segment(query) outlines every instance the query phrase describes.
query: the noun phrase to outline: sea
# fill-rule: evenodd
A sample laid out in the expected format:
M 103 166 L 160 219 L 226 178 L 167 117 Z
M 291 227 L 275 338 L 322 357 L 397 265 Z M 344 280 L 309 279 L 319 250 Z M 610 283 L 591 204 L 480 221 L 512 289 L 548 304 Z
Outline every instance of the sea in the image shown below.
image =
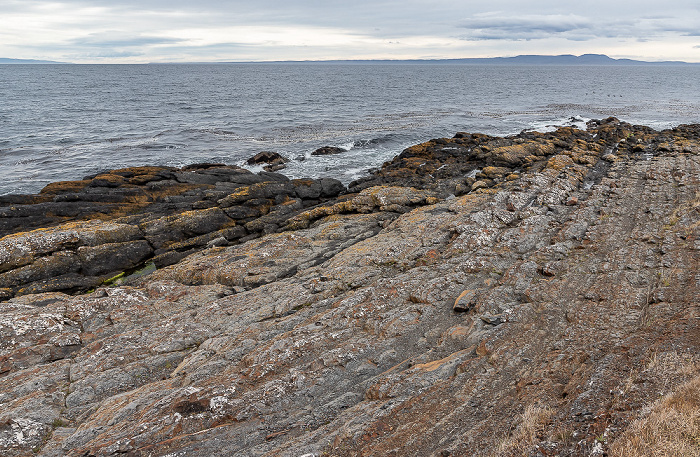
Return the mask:
M 479 132 L 494 135 L 513 135 L 527 129 L 545 131 L 567 124 L 585 128 L 586 121 L 614 116 L 628 122 L 663 129 L 681 124 L 700 122 L 700 66 L 523 66 L 438 64 L 267 63 L 242 64 L 104 65 L 0 65 L 0 194 L 34 193 L 53 181 L 74 180 L 109 169 L 148 165 L 180 166 L 205 162 L 237 165 L 259 171 L 246 165 L 246 160 L 261 151 L 275 151 L 291 160 L 282 172 L 290 177 L 334 177 L 346 183 L 363 176 L 409 146 L 435 138 L 452 136 L 457 132 Z M 339 146 L 347 151 L 333 156 L 311 156 L 311 152 L 322 146 Z

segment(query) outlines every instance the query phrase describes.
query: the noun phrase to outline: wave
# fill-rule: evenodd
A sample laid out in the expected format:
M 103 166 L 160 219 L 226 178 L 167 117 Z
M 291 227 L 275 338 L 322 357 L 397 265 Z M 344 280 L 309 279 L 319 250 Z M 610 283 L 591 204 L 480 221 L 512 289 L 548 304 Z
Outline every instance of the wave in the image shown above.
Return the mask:
M 566 118 L 561 118 L 550 120 L 531 122 L 529 128 L 524 129 L 524 131 L 536 131 L 544 133 L 556 131 L 559 127 L 574 127 L 583 130 L 587 130 L 587 123 L 592 119 L 577 115 L 573 115 Z
M 190 133 L 200 134 L 202 133 L 215 135 L 220 136 L 237 136 L 236 132 L 228 130 L 223 129 L 211 128 L 189 128 L 191 129 L 186 129 L 181 132 L 184 133 Z

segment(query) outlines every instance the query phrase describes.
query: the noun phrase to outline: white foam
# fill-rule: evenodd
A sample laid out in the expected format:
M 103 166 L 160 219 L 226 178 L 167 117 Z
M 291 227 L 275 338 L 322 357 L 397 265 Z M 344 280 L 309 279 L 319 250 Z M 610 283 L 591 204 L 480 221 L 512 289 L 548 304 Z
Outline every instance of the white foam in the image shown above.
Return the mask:
M 531 127 L 525 130 L 536 131 L 542 133 L 548 133 L 553 132 L 562 127 L 574 127 L 583 130 L 587 130 L 587 123 L 592 119 L 577 115 L 566 118 L 561 118 L 543 121 L 538 121 L 531 123 Z
M 352 150 L 355 146 L 356 142 L 354 141 L 350 141 L 350 142 L 338 145 L 338 147 L 339 147 L 348 151 Z

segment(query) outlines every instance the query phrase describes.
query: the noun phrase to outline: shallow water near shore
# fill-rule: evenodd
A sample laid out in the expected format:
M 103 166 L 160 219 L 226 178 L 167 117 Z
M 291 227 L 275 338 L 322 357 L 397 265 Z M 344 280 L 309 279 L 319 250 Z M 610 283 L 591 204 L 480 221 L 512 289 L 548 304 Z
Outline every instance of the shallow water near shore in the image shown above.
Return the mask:
M 333 177 L 348 183 L 401 152 L 407 146 L 462 131 L 507 135 L 526 129 L 550 129 L 558 125 L 584 126 L 587 119 L 615 116 L 629 122 L 661 129 L 684 123 L 700 123 L 700 68 L 688 66 L 575 67 L 494 66 L 484 65 L 221 64 L 208 65 L 0 65 L 0 194 L 37 192 L 49 182 L 76 179 L 108 169 L 144 165 L 181 166 L 202 161 L 244 165 L 247 158 L 263 150 L 275 151 L 291 159 L 283 173 L 291 177 Z M 311 151 L 326 144 L 347 149 L 344 154 L 329 156 L 310 156 Z

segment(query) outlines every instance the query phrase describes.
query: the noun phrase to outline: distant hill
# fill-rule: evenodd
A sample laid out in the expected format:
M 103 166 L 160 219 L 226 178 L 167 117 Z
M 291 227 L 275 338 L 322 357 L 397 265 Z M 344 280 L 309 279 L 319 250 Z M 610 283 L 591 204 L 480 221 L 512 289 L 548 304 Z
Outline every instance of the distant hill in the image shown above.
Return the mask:
M 700 65 L 700 63 L 690 63 L 679 61 L 672 61 L 652 62 L 627 59 L 615 59 L 603 54 L 586 54 L 579 56 L 568 54 L 564 55 L 520 55 L 512 57 L 442 59 L 389 60 L 335 60 L 313 61 L 285 61 L 263 62 L 216 62 L 220 63 L 282 63 L 327 64 L 339 63 L 346 64 L 443 64 L 504 65 L 614 65 L 618 66 L 625 65 Z
M 521 55 L 513 57 L 479 58 L 454 59 L 450 60 L 456 63 L 475 64 L 521 64 L 544 65 L 688 65 L 688 63 L 680 61 L 674 61 L 652 62 L 627 59 L 615 59 L 603 54 L 584 54 L 580 56 L 568 55 Z
M 66 62 L 49 61 L 45 60 L 23 59 L 0 58 L 0 64 L 66 64 Z

